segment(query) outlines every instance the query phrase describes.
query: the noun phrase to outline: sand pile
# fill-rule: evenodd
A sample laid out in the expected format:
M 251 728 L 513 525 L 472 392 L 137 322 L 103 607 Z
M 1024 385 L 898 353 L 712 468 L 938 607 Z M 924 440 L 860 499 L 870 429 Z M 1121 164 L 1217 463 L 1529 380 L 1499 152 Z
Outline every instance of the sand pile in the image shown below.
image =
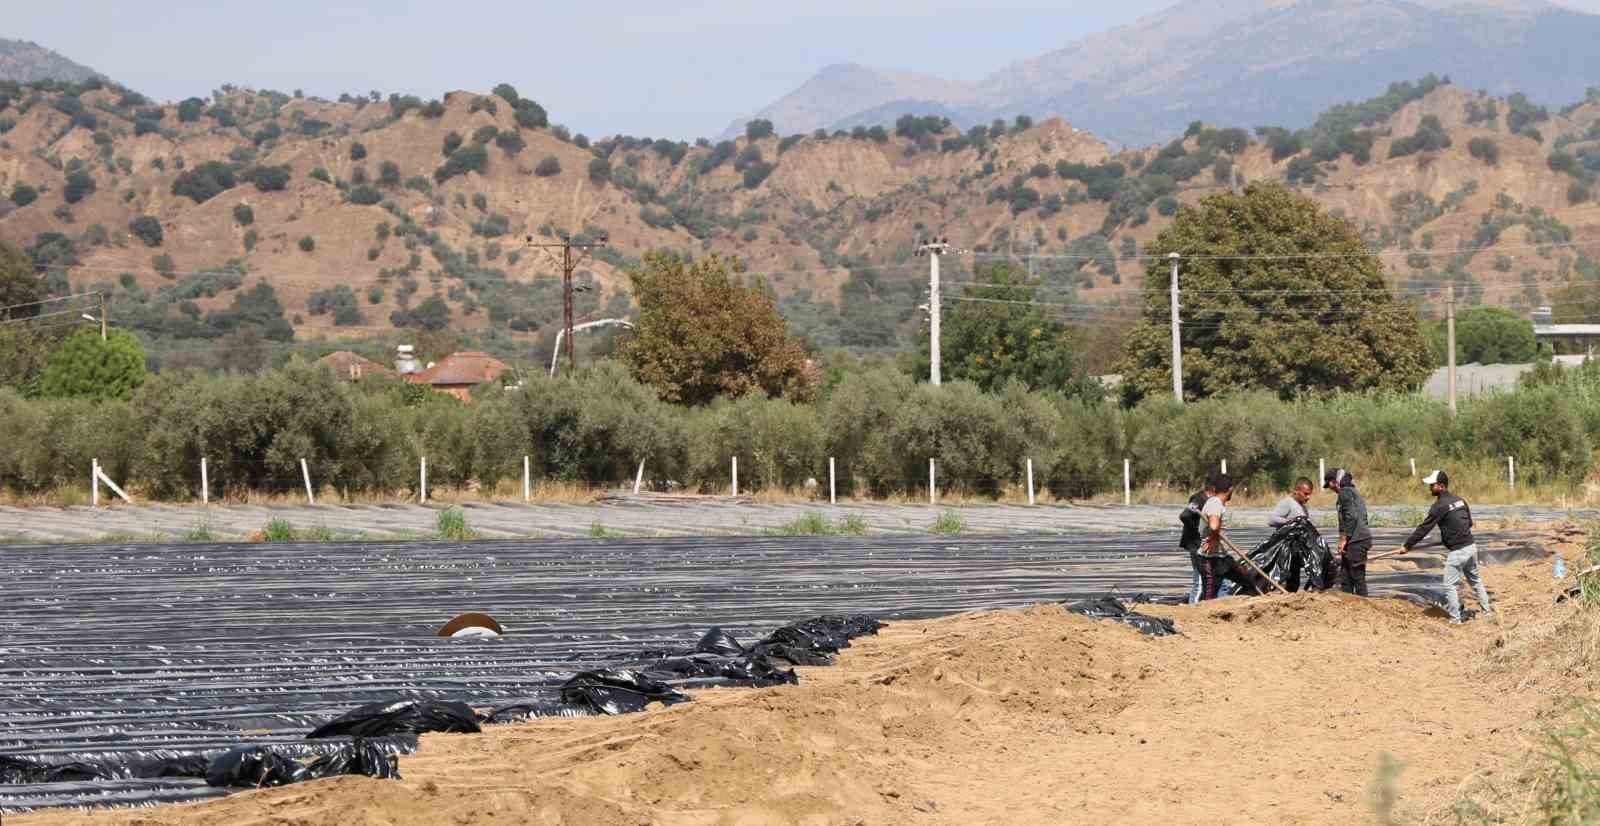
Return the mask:
M 1409 602 L 1317 594 L 1232 598 L 1203 606 L 1146 608 L 1176 619 L 1183 636 L 1148 638 L 1123 625 L 1076 616 L 1052 605 L 889 625 L 879 637 L 861 639 L 831 668 L 803 669 L 800 686 L 699 691 L 694 703 L 617 718 L 551 719 L 487 729 L 483 735 L 426 735 L 419 754 L 402 759 L 402 781 L 346 778 L 241 794 L 209 803 L 130 812 L 46 812 L 15 818 L 16 824 L 491 824 L 769 824 L 1352 823 L 1370 818 L 1369 795 L 1382 754 L 1400 762 L 1398 813 L 1417 817 L 1450 805 L 1464 778 L 1491 777 L 1527 753 L 1536 711 L 1550 698 L 1495 676 L 1485 655 L 1503 647 L 1520 623 L 1539 623 L 1550 610 L 1547 562 L 1488 569 L 1505 620 L 1453 628 Z

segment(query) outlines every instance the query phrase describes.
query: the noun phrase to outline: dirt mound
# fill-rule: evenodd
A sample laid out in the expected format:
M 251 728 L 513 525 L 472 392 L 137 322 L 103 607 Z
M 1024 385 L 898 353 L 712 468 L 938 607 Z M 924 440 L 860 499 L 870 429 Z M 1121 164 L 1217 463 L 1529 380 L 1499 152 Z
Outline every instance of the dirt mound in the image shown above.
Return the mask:
M 1420 819 L 1456 801 L 1464 777 L 1490 777 L 1526 753 L 1531 722 L 1550 699 L 1543 690 L 1486 677 L 1484 654 L 1507 646 L 1508 628 L 1541 623 L 1550 606 L 1548 567 L 1532 564 L 1487 570 L 1507 627 L 1484 622 L 1452 628 L 1409 602 L 1320 593 L 1233 599 L 1199 606 L 1140 606 L 1177 620 L 1181 636 L 1148 638 L 1121 624 L 1073 615 L 1056 605 L 892 624 L 879 636 L 858 640 L 832 668 L 802 669 L 802 684 L 768 689 L 714 689 L 697 692 L 695 702 L 622 717 L 542 720 L 488 728 L 483 735 L 425 735 L 419 754 L 403 758 L 401 782 L 349 778 L 246 793 L 218 801 L 137 812 L 47 812 L 16 818 L 18 824 L 478 824 L 482 823 L 685 824 L 820 824 L 1144 822 L 1223 823 L 1346 823 L 1364 821 L 1380 760 L 1399 761 L 1397 816 Z

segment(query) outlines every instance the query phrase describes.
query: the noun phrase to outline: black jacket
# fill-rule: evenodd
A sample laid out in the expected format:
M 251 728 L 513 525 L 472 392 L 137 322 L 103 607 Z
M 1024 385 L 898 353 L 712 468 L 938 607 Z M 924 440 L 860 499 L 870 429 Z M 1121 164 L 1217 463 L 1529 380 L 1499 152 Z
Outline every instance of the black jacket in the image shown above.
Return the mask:
M 1441 493 L 1423 521 L 1403 544 L 1407 551 L 1420 542 L 1438 525 L 1443 543 L 1449 551 L 1457 550 L 1475 543 L 1471 530 L 1473 522 L 1468 504 L 1460 497 L 1447 491 Z
M 1337 495 L 1337 507 L 1339 534 L 1347 539 L 1347 544 L 1354 545 L 1371 542 L 1372 536 L 1368 523 L 1367 504 L 1350 481 L 1340 486 Z
M 1209 498 L 1205 492 L 1201 491 L 1193 495 L 1180 515 L 1180 521 L 1182 528 L 1179 547 L 1192 553 L 1197 552 L 1201 545 L 1201 526 L 1203 522 L 1201 511 Z

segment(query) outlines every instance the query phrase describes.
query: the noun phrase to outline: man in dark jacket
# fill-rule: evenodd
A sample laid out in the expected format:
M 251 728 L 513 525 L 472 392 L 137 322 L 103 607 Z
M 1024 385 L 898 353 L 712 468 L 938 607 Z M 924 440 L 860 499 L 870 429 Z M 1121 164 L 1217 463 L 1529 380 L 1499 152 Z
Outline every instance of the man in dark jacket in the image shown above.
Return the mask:
M 1205 504 L 1215 493 L 1212 480 L 1208 479 L 1203 490 L 1193 495 L 1180 515 L 1181 532 L 1179 547 L 1186 552 L 1191 563 L 1193 574 L 1187 600 L 1190 605 L 1198 602 L 1202 592 L 1202 559 L 1199 555 L 1201 543 L 1201 511 Z
M 1463 621 L 1458 587 L 1463 577 L 1468 582 L 1484 614 L 1491 614 L 1492 610 L 1487 590 L 1479 572 L 1475 541 L 1471 531 L 1473 521 L 1466 501 L 1448 491 L 1449 479 L 1443 470 L 1435 470 L 1423 479 L 1436 499 L 1425 519 L 1405 541 L 1403 548 L 1408 551 L 1425 538 L 1437 524 L 1440 531 L 1441 539 L 1448 551 L 1443 575 L 1448 610 L 1451 624 L 1459 624 Z
M 1343 591 L 1365 597 L 1368 593 L 1366 582 L 1366 564 L 1373 540 L 1368 524 L 1367 507 L 1356 488 L 1353 478 L 1346 469 L 1333 469 L 1325 474 L 1325 488 L 1336 492 L 1339 533 L 1339 544 L 1335 556 L 1335 565 L 1338 572 L 1337 581 Z

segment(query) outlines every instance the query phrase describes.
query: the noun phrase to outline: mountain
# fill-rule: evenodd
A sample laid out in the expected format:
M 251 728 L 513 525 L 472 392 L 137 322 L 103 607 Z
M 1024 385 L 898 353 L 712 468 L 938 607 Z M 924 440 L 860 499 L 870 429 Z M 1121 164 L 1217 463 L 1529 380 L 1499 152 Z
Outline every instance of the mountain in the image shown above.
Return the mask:
M 1391 79 L 1437 73 L 1451 77 L 1458 85 L 1504 94 L 1518 90 L 1545 104 L 1578 99 L 1600 78 L 1600 56 L 1588 45 L 1600 38 L 1600 18 L 1534 0 L 1186 0 L 1162 12 L 1001 69 L 972 87 L 956 84 L 954 96 L 896 94 L 885 84 L 864 84 L 855 97 L 829 97 L 824 72 L 800 88 L 821 90 L 811 111 L 828 104 L 834 121 L 862 121 L 858 114 L 898 98 L 917 97 L 955 108 L 968 123 L 1021 114 L 1064 117 L 1118 144 L 1133 145 L 1169 139 L 1196 118 L 1249 125 L 1303 126 L 1331 103 L 1378 93 Z M 818 118 L 791 122 L 785 108 L 766 109 L 780 133 L 808 130 Z M 855 76 L 874 77 L 873 69 L 853 67 Z M 934 79 L 923 77 L 924 89 L 934 89 Z M 839 111 L 865 101 L 855 112 Z
M 791 324 L 819 347 L 908 352 L 920 338 L 928 264 L 913 255 L 916 238 L 941 235 L 969 252 L 943 261 L 953 307 L 979 264 L 1010 259 L 1027 268 L 1054 303 L 1082 302 L 1093 369 L 1108 368 L 1146 269 L 1137 257 L 1182 207 L 1243 179 L 1292 185 L 1359 228 L 1398 286 L 1458 284 L 1465 300 L 1526 308 L 1557 299 L 1571 280 L 1600 281 L 1592 251 L 1600 241 L 1600 93 L 1556 112 L 1429 78 L 1327 113 L 1304 135 L 1203 127 L 1163 144 L 1121 149 L 1061 119 L 960 131 L 935 116 L 879 132 L 737 138 L 705 145 L 619 136 L 593 142 L 547 123 L 534 103 L 459 91 L 437 101 L 348 97 L 335 101 L 224 86 L 210 99 L 159 105 L 109 83 L 0 88 L 0 239 L 27 248 L 54 292 L 106 292 L 113 322 L 142 335 L 160 366 L 254 366 L 293 344 L 357 350 L 382 358 L 388 344 L 442 330 L 509 361 L 546 361 L 561 314 L 560 270 L 545 247 L 565 234 L 610 240 L 581 264 L 575 305 L 580 320 L 630 313 L 627 272 L 656 249 L 732 256 L 772 289 Z
M 78 83 L 100 76 L 98 72 L 32 42 L 0 38 L 0 80 L 27 83 L 49 80 Z
M 857 64 L 836 64 L 825 67 L 795 90 L 751 116 L 771 120 L 782 133 L 808 133 L 820 128 L 832 129 L 852 116 L 898 101 L 926 102 L 931 106 L 964 106 L 976 100 L 976 90 L 970 85 L 922 74 L 878 70 Z M 724 138 L 743 133 L 747 117 L 730 124 L 723 134 Z

